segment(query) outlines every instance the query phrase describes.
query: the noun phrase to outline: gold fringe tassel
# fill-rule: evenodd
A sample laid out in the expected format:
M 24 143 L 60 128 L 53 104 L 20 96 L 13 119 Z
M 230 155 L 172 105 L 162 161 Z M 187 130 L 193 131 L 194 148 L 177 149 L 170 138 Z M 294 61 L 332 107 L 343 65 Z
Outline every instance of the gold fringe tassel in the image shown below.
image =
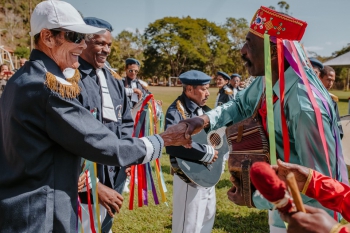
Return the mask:
M 76 98 L 80 93 L 80 88 L 78 84 L 78 82 L 80 79 L 80 74 L 78 70 L 76 68 L 74 76 L 65 80 L 72 84 L 71 85 L 63 84 L 59 82 L 56 78 L 56 76 L 49 72 L 46 73 L 46 78 L 45 85 L 51 90 L 59 94 L 61 97 L 66 98 Z
M 115 79 L 121 80 L 122 78 L 118 73 L 106 66 L 105 66 L 110 72 L 114 78 L 117 78 Z
M 182 115 L 183 119 L 187 119 L 186 118 L 184 110 L 184 106 L 183 108 L 181 101 L 179 100 L 178 99 L 176 103 L 177 109 L 180 113 Z

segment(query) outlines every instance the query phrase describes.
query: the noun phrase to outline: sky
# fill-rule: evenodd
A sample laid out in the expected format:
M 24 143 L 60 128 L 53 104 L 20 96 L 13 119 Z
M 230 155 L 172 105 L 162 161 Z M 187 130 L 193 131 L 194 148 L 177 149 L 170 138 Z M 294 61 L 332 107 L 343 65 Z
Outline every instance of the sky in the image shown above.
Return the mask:
M 245 18 L 249 23 L 255 12 L 262 5 L 267 6 L 275 6 L 276 10 L 279 10 L 278 4 L 279 0 L 123 0 L 64 0 L 70 3 L 85 16 L 94 16 L 105 20 L 111 23 L 114 29 L 113 36 L 115 36 L 123 30 L 135 31 L 136 28 L 143 32 L 150 23 L 167 16 L 180 17 L 204 18 L 219 25 L 223 25 L 228 17 L 239 18 Z M 324 56 L 331 56 L 332 53 L 345 47 L 350 43 L 350 27 L 347 23 L 349 18 L 350 0 L 288 0 L 287 2 L 290 6 L 288 13 L 294 17 L 302 20 L 308 23 L 302 42 L 306 50 L 315 52 L 319 55 Z

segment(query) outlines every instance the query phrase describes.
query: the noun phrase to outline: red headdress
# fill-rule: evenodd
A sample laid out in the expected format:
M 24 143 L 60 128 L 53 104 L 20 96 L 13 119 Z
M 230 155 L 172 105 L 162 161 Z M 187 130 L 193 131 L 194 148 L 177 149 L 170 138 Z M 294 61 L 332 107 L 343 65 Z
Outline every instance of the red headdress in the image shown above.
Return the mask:
M 283 39 L 300 41 L 302 38 L 306 28 L 307 23 L 298 19 L 289 16 L 266 7 L 262 6 L 258 9 L 253 18 L 250 25 L 250 32 L 262 38 L 264 37 L 264 34 L 268 34 L 268 35 Z

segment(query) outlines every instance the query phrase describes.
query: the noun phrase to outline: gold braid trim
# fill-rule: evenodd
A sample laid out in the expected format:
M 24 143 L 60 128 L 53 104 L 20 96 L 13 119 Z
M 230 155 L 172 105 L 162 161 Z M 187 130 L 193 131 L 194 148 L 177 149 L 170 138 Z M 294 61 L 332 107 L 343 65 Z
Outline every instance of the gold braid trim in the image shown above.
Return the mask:
M 48 88 L 54 92 L 58 93 L 61 97 L 66 98 L 76 98 L 80 93 L 80 88 L 78 84 L 78 82 L 80 79 L 80 74 L 78 70 L 76 68 L 74 76 L 65 80 L 72 84 L 70 85 L 64 84 L 58 81 L 56 77 L 56 76 L 49 72 L 46 73 L 46 79 L 45 84 Z
M 110 67 L 105 66 L 110 72 L 113 77 L 119 80 L 122 80 L 122 77 L 116 72 L 109 68 Z
M 180 100 L 177 100 L 176 105 L 177 109 L 180 113 L 182 115 L 183 119 L 186 119 L 185 112 L 184 113 L 184 108 Z
M 232 95 L 233 94 L 233 90 L 232 89 L 227 87 L 225 90 L 225 94 L 230 95 Z
M 309 169 L 309 172 L 308 177 L 301 192 L 302 194 L 306 194 L 306 192 L 308 188 L 312 178 L 313 174 L 313 170 L 311 169 Z
M 338 224 L 334 225 L 331 230 L 330 233 L 339 233 L 340 231 L 343 227 L 343 224 L 342 226 L 339 222 Z
M 333 101 L 338 102 L 339 102 L 339 98 L 335 95 L 329 92 L 330 95 L 333 100 Z

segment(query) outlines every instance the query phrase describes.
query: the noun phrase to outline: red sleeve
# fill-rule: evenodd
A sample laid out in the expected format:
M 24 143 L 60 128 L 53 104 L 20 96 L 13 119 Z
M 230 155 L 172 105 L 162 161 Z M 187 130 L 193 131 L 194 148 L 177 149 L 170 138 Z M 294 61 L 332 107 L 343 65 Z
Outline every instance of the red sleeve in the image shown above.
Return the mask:
M 315 199 L 321 203 L 325 207 L 338 212 L 342 214 L 343 218 L 350 222 L 350 187 L 329 177 L 323 175 L 317 171 L 313 171 L 311 180 L 308 186 L 305 194 L 310 197 Z
M 350 233 L 350 224 L 344 226 L 340 229 L 339 233 Z

